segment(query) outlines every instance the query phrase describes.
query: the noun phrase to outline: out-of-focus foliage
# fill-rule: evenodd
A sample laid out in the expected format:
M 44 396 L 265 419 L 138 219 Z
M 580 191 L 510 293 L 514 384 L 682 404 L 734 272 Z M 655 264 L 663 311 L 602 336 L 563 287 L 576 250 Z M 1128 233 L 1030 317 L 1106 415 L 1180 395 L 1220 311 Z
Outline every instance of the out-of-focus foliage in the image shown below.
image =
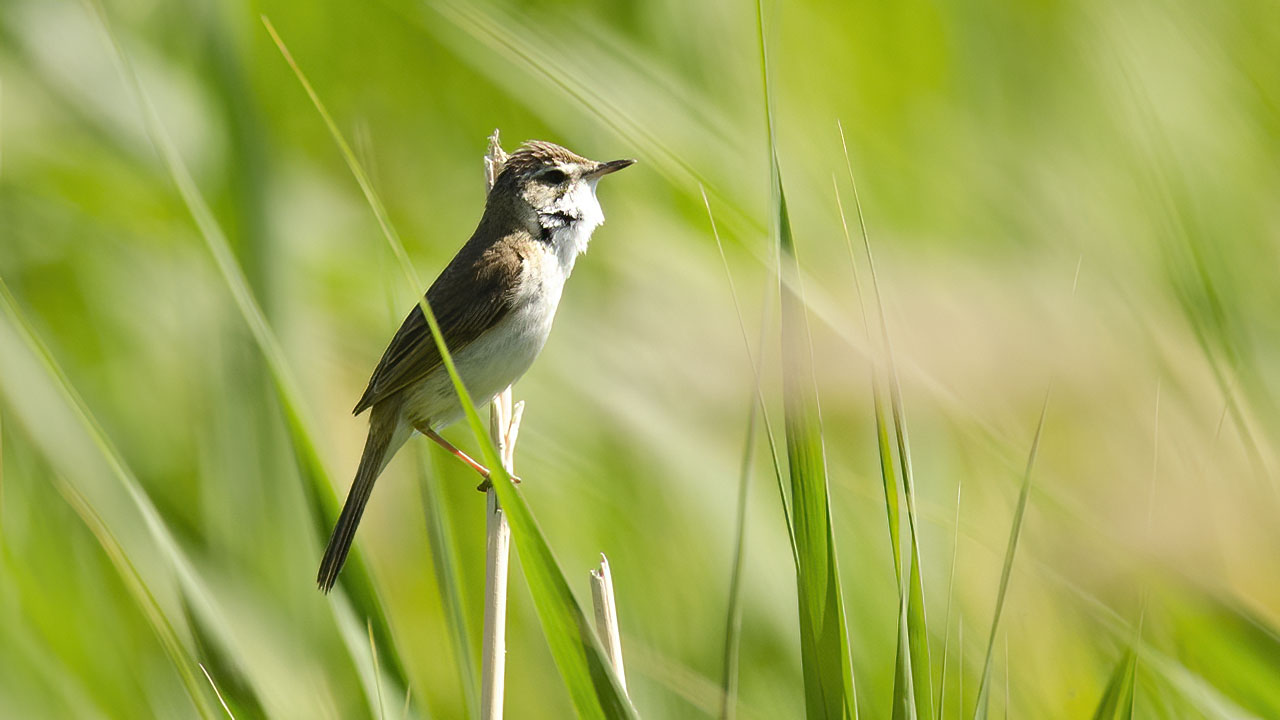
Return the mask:
M 295 2 L 104 0 L 104 16 L 235 256 L 297 388 L 297 408 L 282 406 L 277 380 L 172 177 L 93 6 L 76 0 L 0 0 L 0 445 L 0 717 L 218 717 L 222 709 L 198 662 L 239 717 L 378 717 L 377 705 L 416 717 L 462 717 L 466 705 L 419 498 L 440 498 L 455 551 L 470 642 L 479 647 L 485 505 L 467 469 L 443 459 L 432 493 L 420 493 L 413 452 L 402 453 L 379 483 L 357 541 L 388 624 L 373 664 L 361 605 L 322 597 L 311 582 L 322 546 L 312 484 L 319 471 L 345 494 L 367 427 L 348 412 L 390 335 L 423 288 L 408 287 L 336 145 L 259 21 L 269 15 L 367 169 L 422 278 L 433 277 L 471 232 L 482 208 L 484 139 L 497 126 L 507 143 L 544 137 L 595 158 L 638 157 L 640 164 L 600 184 L 607 222 L 578 266 L 547 349 L 514 393 L 527 402 L 519 451 L 521 490 L 582 605 L 589 596 L 586 572 L 603 550 L 613 566 L 631 698 L 643 718 L 697 717 L 718 712 L 743 425 L 754 381 L 697 186 L 706 185 L 751 330 L 764 316 L 763 393 L 782 418 L 769 160 L 754 4 L 737 2 Z M 934 705 L 947 717 L 972 717 L 1021 475 L 1046 386 L 1054 386 L 995 643 L 987 704 L 992 716 L 1089 717 L 1131 691 L 1134 717 L 1277 717 L 1280 648 L 1280 288 L 1280 12 L 1273 1 L 838 2 L 765 3 L 778 149 L 806 302 L 859 716 L 891 716 L 899 609 L 870 381 L 881 344 L 866 340 L 831 180 L 847 181 L 836 120 L 843 121 L 867 217 L 910 430 Z M 751 490 L 742 576 L 738 718 L 799 717 L 805 704 L 794 566 L 770 461 L 762 453 Z M 517 563 L 512 572 L 506 706 L 511 717 L 560 718 L 573 713 Z M 948 593 L 957 484 L 963 481 L 954 590 Z M 475 450 L 461 424 L 447 435 Z M 302 423 L 318 456 L 296 440 Z

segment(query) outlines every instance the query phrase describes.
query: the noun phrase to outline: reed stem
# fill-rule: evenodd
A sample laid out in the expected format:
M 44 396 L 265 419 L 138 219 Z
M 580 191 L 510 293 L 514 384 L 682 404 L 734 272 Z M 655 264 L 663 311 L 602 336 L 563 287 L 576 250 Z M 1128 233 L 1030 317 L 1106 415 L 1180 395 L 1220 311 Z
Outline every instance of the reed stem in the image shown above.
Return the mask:
M 505 638 L 507 593 L 511 535 L 509 525 L 494 490 L 491 486 L 486 493 L 486 579 L 482 655 L 481 694 L 481 720 L 499 720 L 503 715 L 505 671 Z M 512 390 L 508 387 L 490 402 L 490 435 L 501 461 L 508 473 L 514 475 L 514 450 L 524 403 L 512 404 Z M 508 156 L 500 146 L 498 130 L 489 137 L 488 149 L 484 159 L 486 191 L 490 190 Z

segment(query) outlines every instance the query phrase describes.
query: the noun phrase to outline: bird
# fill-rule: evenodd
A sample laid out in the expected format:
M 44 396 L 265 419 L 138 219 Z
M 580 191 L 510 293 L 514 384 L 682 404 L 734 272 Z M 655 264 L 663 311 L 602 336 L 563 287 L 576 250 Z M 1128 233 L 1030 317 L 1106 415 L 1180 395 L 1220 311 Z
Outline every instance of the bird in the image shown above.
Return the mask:
M 568 277 L 604 216 L 595 192 L 602 177 L 635 164 L 635 159 L 594 162 L 549 141 L 526 141 L 508 157 L 487 195 L 484 211 L 475 231 L 424 294 L 460 377 L 477 407 L 484 404 L 524 375 L 545 345 Z M 353 411 L 356 416 L 370 410 L 369 432 L 349 494 L 326 547 L 316 579 L 321 592 L 328 593 L 337 580 L 374 485 L 385 466 L 415 431 L 434 441 L 489 480 L 489 470 L 444 439 L 438 431 L 463 416 L 462 407 L 419 304 L 412 309 L 390 341 Z

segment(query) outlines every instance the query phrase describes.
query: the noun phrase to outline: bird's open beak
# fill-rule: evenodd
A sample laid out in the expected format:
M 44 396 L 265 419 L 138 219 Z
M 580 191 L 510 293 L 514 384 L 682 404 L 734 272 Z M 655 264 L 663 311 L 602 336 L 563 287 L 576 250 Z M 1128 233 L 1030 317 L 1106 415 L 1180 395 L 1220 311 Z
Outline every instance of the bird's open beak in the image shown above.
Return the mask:
M 608 162 L 600 163 L 596 168 L 585 174 L 585 177 L 589 179 L 597 179 L 605 175 L 612 173 L 630 166 L 637 161 L 633 159 L 621 159 Z

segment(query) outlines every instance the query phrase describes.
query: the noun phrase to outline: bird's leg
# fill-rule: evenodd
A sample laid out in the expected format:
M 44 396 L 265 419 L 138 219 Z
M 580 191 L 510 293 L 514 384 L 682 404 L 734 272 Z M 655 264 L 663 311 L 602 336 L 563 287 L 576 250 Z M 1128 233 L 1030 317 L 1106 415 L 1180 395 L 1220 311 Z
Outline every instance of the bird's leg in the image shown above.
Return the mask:
M 490 471 L 485 467 L 457 448 L 444 438 L 425 424 L 423 426 L 417 427 L 418 431 L 456 457 L 461 460 L 487 480 L 490 475 Z
M 485 467 L 452 444 L 424 423 L 421 427 L 415 428 L 425 436 L 436 443 L 480 474 L 484 480 L 476 489 L 482 492 L 487 491 L 491 485 L 489 469 Z M 520 483 L 520 478 L 512 476 L 513 482 Z

